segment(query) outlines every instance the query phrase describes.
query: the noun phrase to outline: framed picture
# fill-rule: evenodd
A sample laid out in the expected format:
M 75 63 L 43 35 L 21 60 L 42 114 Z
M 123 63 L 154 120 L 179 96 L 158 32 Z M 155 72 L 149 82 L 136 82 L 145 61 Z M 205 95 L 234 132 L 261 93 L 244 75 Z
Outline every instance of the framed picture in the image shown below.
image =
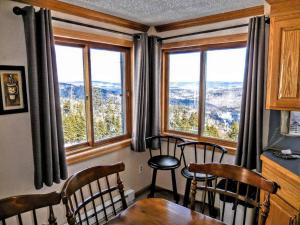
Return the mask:
M 27 99 L 26 88 L 25 71 L 24 66 L 0 66 L 0 114 L 6 114 L 26 112 L 28 111 Z

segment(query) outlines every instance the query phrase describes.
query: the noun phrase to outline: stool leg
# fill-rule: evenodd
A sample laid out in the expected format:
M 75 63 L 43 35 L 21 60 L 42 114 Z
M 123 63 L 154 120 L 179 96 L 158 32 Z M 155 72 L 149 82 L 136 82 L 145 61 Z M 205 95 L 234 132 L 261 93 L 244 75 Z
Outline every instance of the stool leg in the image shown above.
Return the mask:
M 189 203 L 189 197 L 190 193 L 191 181 L 193 180 L 189 179 L 186 179 L 185 195 L 184 196 L 183 206 L 187 207 Z
M 176 178 L 175 174 L 175 170 L 173 168 L 171 171 L 172 176 L 172 180 L 173 192 L 175 202 L 178 203 L 179 201 L 179 197 L 177 191 Z
M 150 195 L 149 193 L 148 198 L 153 198 L 154 196 L 155 191 L 156 177 L 157 173 L 157 169 L 153 169 L 152 181 Z

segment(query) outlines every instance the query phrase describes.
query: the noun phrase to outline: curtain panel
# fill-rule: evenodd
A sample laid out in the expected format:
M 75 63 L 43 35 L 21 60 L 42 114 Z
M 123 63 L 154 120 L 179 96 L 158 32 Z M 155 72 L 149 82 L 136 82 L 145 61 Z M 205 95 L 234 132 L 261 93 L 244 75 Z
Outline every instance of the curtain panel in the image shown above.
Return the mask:
M 240 122 L 238 144 L 235 164 L 251 169 L 256 169 L 259 173 L 261 170 L 261 163 L 260 158 L 263 148 L 263 121 L 265 97 L 265 83 L 266 59 L 268 31 L 268 27 L 265 22 L 265 16 L 251 18 L 249 24 L 247 50 L 246 59 L 245 74 L 242 99 Z
M 146 33 L 135 35 L 134 40 L 134 96 L 133 121 L 132 140 L 132 149 L 137 152 L 142 152 L 146 150 L 146 145 L 145 138 L 148 137 L 158 135 L 160 134 L 160 98 L 161 60 L 161 42 L 158 41 L 158 37 L 153 37 L 155 36 L 148 37 Z
M 60 107 L 59 92 L 54 42 L 51 20 L 51 14 L 49 10 L 41 9 L 37 13 L 32 6 L 24 8 L 25 12 L 23 16 L 26 43 L 28 67 L 29 95 L 31 121 L 34 163 L 34 172 L 35 188 L 40 189 L 45 184 L 50 187 L 54 182 L 59 183 L 61 179 L 67 179 L 67 170 L 64 146 L 64 142 Z

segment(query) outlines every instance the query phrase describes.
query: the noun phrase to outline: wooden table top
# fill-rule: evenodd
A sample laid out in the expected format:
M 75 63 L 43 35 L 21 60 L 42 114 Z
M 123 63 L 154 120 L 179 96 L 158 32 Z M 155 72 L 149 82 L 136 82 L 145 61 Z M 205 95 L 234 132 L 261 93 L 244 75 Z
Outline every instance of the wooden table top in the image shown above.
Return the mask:
M 163 199 L 155 198 L 151 198 L 138 201 L 109 222 L 107 223 L 110 225 L 226 225 L 222 222 L 205 215 L 199 213 L 174 203 Z

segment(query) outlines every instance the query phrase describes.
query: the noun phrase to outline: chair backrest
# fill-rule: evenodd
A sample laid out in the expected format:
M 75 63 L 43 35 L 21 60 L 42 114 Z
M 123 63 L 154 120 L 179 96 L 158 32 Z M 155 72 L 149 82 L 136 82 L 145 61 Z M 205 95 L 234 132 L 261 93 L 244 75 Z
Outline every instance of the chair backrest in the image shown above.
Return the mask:
M 146 138 L 147 147 L 149 148 L 150 156 L 151 157 L 153 156 L 152 151 L 156 151 L 159 150 L 159 154 L 162 155 L 168 155 L 176 157 L 177 155 L 177 151 L 179 154 L 179 156 L 181 156 L 180 151 L 177 150 L 177 145 L 184 142 L 185 141 L 181 138 L 173 136 L 154 136 Z M 166 149 L 164 152 L 162 145 L 165 141 L 166 145 Z
M 29 224 L 37 225 L 46 223 L 47 221 L 39 221 L 45 217 L 42 218 L 37 215 L 37 210 L 43 208 L 49 208 L 49 215 L 48 219 L 49 225 L 57 225 L 56 218 L 54 214 L 53 207 L 54 205 L 58 205 L 61 201 L 61 197 L 59 193 L 53 192 L 46 194 L 24 195 L 10 197 L 0 200 L 0 221 L 4 225 L 11 222 L 9 220 L 19 221 L 13 223 L 22 225 L 26 219 L 31 218 L 29 219 L 33 221 Z M 30 217 L 26 217 L 26 213 L 31 214 Z
M 62 191 L 62 199 L 66 209 L 66 215 L 69 225 L 80 224 L 101 224 L 107 222 L 112 217 L 117 215 L 121 211 L 127 208 L 126 200 L 124 195 L 123 184 L 118 173 L 125 170 L 125 166 L 124 163 L 119 163 L 112 165 L 98 166 L 86 169 L 71 176 L 66 182 Z
M 201 190 L 202 197 L 201 202 L 201 210 L 204 214 L 206 203 L 210 199 L 211 203 L 214 207 L 216 200 L 216 196 L 220 201 L 220 219 L 228 224 L 239 225 L 252 223 L 250 218 L 258 218 L 254 216 L 259 214 L 259 223 L 260 225 L 264 225 L 269 212 L 270 202 L 270 193 L 275 194 L 277 190 L 277 184 L 266 179 L 259 174 L 242 167 L 233 165 L 213 163 L 208 164 L 190 164 L 188 168 L 190 172 L 194 172 L 194 177 L 198 173 L 202 173 L 206 175 L 205 182 L 198 185 L 195 177 L 192 182 L 191 193 L 191 209 L 195 209 L 195 199 L 197 190 Z M 260 204 L 259 194 L 261 190 L 265 191 L 265 199 Z M 208 175 L 212 175 L 216 177 L 214 184 L 208 183 Z M 245 221 L 250 221 L 249 223 Z
M 178 147 L 180 147 L 182 152 L 183 162 L 184 160 L 184 166 L 187 167 L 189 163 L 212 163 L 216 162 L 221 163 L 225 154 L 227 153 L 227 150 L 221 146 L 214 144 L 206 142 L 184 142 L 186 143 L 179 144 Z M 192 158 L 193 159 L 187 161 L 187 151 L 193 151 Z M 219 154 L 216 153 L 218 152 Z
M 300 225 L 300 211 L 298 214 L 291 218 L 290 217 L 289 224 L 290 225 Z

